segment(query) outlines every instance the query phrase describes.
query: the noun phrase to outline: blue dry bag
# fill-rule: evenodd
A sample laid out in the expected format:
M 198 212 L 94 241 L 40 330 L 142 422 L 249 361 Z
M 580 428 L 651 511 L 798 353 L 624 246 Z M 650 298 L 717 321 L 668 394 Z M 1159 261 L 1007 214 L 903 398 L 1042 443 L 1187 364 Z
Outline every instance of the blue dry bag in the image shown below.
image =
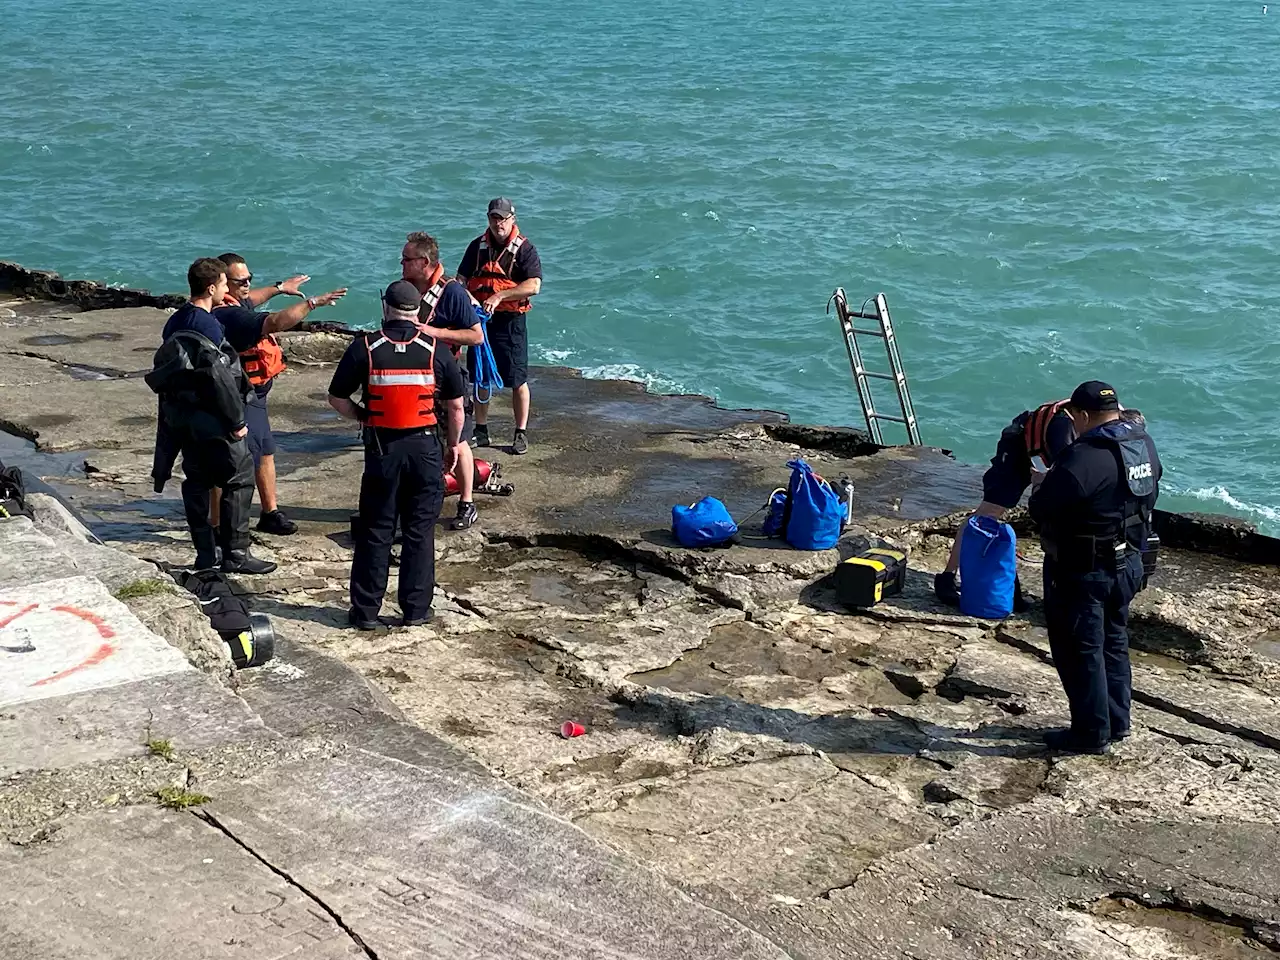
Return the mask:
M 822 550 L 834 547 L 838 541 L 846 514 L 846 506 L 827 483 L 815 475 L 803 458 L 786 463 L 793 470 L 788 488 L 789 514 L 786 521 L 785 538 L 795 549 Z
M 720 545 L 732 539 L 738 533 L 738 528 L 723 503 L 714 497 L 705 497 L 691 506 L 676 505 L 672 509 L 672 533 L 680 544 L 687 547 L 703 547 Z
M 1013 608 L 1016 574 L 1016 534 L 1008 524 L 988 516 L 972 516 L 964 526 L 961 535 L 960 560 L 960 610 L 966 615 L 990 619 L 999 619 L 1009 616 Z

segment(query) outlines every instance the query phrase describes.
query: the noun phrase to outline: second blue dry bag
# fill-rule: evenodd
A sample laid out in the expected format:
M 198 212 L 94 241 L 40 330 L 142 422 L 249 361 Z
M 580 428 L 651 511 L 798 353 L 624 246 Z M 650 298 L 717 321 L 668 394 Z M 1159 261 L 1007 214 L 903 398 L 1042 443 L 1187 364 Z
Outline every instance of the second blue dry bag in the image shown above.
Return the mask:
M 961 536 L 960 559 L 960 610 L 966 615 L 990 619 L 1002 619 L 1012 612 L 1017 571 L 1016 534 L 1011 526 L 992 517 L 972 516 L 964 525 Z
M 793 470 L 788 489 L 789 511 L 785 525 L 785 538 L 794 548 L 808 550 L 824 550 L 834 547 L 839 539 L 846 514 L 845 505 L 827 482 L 816 476 L 809 465 L 802 459 L 787 461 Z

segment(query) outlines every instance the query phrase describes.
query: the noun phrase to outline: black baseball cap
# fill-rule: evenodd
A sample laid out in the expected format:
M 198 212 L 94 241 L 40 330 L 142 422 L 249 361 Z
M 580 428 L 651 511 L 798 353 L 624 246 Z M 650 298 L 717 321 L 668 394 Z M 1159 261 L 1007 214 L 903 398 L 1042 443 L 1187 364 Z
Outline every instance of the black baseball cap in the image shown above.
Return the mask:
M 488 215 L 497 214 L 503 217 L 513 216 L 515 212 L 514 204 L 508 199 L 504 197 L 498 197 L 490 201 L 488 205 Z
M 421 302 L 421 296 L 414 284 L 406 280 L 397 280 L 388 286 L 382 298 L 384 302 L 394 309 L 403 311 L 412 310 L 417 310 Z
M 1095 380 L 1082 383 L 1073 391 L 1069 401 L 1071 406 L 1080 410 L 1092 412 L 1119 410 L 1120 406 L 1117 394 L 1114 388 L 1105 382 Z

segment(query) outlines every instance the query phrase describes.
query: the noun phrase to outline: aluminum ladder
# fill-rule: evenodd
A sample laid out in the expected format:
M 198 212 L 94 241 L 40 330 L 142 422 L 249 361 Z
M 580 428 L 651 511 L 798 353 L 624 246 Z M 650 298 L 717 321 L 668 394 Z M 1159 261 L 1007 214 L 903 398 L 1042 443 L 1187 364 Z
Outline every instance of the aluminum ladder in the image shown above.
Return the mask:
M 834 303 L 870 437 L 875 444 L 883 445 L 881 420 L 904 424 L 909 445 L 921 445 L 921 439 L 885 296 L 882 292 L 864 301 L 861 309 L 854 311 L 849 308 L 843 288 L 837 287 L 828 302 L 827 309 L 828 315 Z M 888 380 L 895 384 L 902 416 L 878 412 L 874 407 L 869 379 Z M 867 369 L 857 339 L 859 335 L 881 338 L 885 343 L 890 373 Z M 854 319 L 875 320 L 879 329 L 857 329 Z M 867 312 L 866 306 L 874 301 L 875 313 Z

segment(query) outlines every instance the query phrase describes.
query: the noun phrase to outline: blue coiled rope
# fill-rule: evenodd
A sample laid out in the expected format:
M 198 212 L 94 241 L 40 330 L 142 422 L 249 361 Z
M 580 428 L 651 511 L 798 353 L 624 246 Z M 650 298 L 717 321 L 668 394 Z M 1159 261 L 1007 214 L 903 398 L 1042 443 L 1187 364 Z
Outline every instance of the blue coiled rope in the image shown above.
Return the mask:
M 481 344 L 469 348 L 468 359 L 473 368 L 470 372 L 472 380 L 474 401 L 479 404 L 488 404 L 494 391 L 503 389 L 504 384 L 499 374 L 489 342 L 487 331 L 490 316 L 477 304 L 474 308 L 476 315 L 480 322 L 484 339 Z

